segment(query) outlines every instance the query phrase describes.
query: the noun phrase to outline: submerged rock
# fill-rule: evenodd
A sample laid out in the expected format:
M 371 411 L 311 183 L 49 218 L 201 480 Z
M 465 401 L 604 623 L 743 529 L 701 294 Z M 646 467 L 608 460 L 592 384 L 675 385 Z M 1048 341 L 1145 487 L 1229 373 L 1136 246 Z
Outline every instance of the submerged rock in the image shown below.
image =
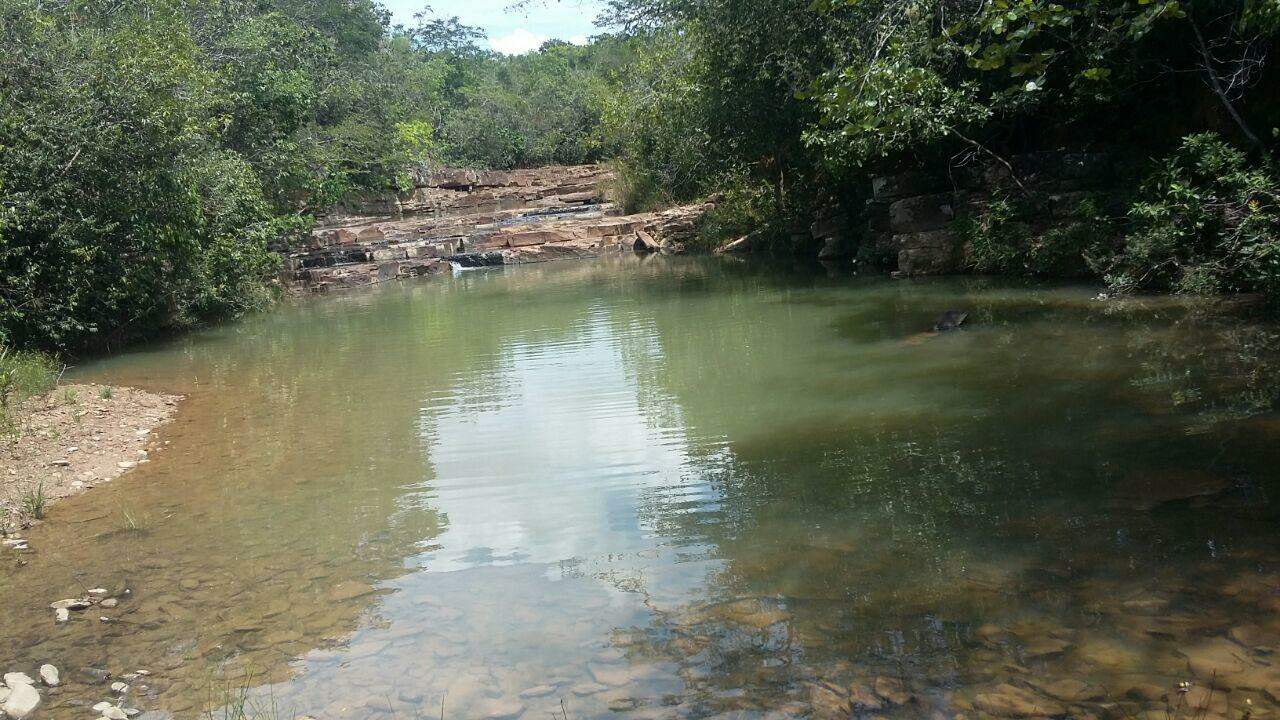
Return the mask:
M 866 686 L 860 683 L 853 683 L 849 688 L 848 700 L 854 712 L 871 711 L 878 711 L 884 707 L 884 702 L 875 692 Z
M 496 699 L 482 702 L 478 714 L 483 720 L 508 720 L 519 717 L 525 711 L 525 704 L 513 699 Z
M 809 687 L 809 700 L 812 711 L 812 717 L 818 720 L 831 720 L 847 718 L 851 712 L 850 699 L 843 690 L 826 683 L 812 683 Z
M 974 706 L 980 710 L 995 716 L 1020 718 L 1025 717 L 1054 717 L 1066 714 L 1066 708 L 1059 702 L 1036 694 L 1031 691 L 1005 683 L 997 686 L 991 690 L 977 694 L 974 699 Z
M 934 332 L 945 332 L 957 329 L 965 323 L 969 315 L 967 312 L 958 310 L 948 310 L 943 313 L 934 324 Z
M 553 685 L 540 685 L 532 687 L 520 692 L 519 697 L 523 699 L 527 699 L 545 697 L 552 694 L 557 690 Z
M 39 674 L 42 681 L 46 686 L 53 687 L 60 685 L 60 674 L 57 668 L 50 664 L 43 664 L 39 670 Z
M 1032 678 L 1028 683 L 1034 688 L 1045 695 L 1064 702 L 1072 703 L 1102 699 L 1105 695 L 1103 688 L 1090 685 L 1083 681 L 1072 678 L 1053 679 L 1039 678 Z
M 899 679 L 882 676 L 876 678 L 873 686 L 876 694 L 893 705 L 905 705 L 911 702 L 914 697 L 907 691 L 903 682 Z
M 1063 654 L 1072 647 L 1072 643 L 1062 639 L 1050 637 L 1040 637 L 1029 641 L 1025 647 L 1026 658 L 1033 659 L 1047 658 Z
M 1187 666 L 1192 675 L 1202 681 L 1216 680 L 1220 681 L 1244 671 L 1250 666 L 1246 650 L 1228 639 L 1220 637 L 1189 647 L 1180 648 L 1179 652 L 1187 659 Z

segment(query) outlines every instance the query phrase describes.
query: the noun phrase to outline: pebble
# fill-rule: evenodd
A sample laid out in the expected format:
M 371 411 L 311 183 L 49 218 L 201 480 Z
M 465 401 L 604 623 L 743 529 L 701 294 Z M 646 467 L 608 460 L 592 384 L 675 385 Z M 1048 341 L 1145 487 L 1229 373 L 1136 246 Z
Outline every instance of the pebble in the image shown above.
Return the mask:
M 103 595 L 107 594 L 108 590 L 104 588 L 94 588 L 89 590 L 89 593 L 93 595 Z
M 117 467 L 121 469 L 131 469 L 136 467 L 137 463 L 129 461 L 122 461 L 117 463 Z
M 125 683 L 117 681 L 112 683 L 110 687 L 112 691 L 116 692 L 120 694 L 124 694 L 128 692 L 130 686 Z
M 115 598 L 106 598 L 100 602 L 100 606 L 107 609 L 115 608 L 118 604 L 118 600 Z
M 68 621 L 70 617 L 70 611 L 65 608 L 57 608 L 55 611 L 55 620 L 60 623 Z
M 42 681 L 46 686 L 55 687 L 60 684 L 60 675 L 58 669 L 54 666 L 50 664 L 43 664 L 39 670 L 39 674 Z

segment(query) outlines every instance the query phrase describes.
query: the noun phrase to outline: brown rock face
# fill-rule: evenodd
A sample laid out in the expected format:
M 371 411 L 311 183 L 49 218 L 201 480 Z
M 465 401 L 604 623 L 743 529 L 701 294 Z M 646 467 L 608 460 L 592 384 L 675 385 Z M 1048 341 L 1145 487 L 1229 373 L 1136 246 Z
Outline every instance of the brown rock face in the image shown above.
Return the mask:
M 678 252 L 696 235 L 701 216 L 713 206 L 708 204 L 677 207 L 661 212 L 624 216 L 604 199 L 612 174 L 599 166 L 590 165 L 495 172 L 449 169 L 416 173 L 414 189 L 389 203 L 384 197 L 332 209 L 305 248 L 285 257 L 285 279 L 295 291 L 320 292 L 442 272 L 455 262 L 465 267 L 512 264 L 594 256 L 609 252 Z

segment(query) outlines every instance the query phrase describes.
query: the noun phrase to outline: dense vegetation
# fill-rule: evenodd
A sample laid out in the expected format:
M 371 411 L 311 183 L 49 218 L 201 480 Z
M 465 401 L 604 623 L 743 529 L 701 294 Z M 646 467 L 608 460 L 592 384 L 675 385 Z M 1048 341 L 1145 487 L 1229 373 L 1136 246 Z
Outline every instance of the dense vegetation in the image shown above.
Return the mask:
M 610 0 L 605 17 L 614 31 L 583 47 L 555 41 L 533 53 L 509 58 L 483 49 L 481 32 L 425 10 L 410 27 L 394 26 L 376 0 L 0 0 L 0 345 L 67 350 L 101 347 L 250 310 L 272 299 L 278 250 L 307 232 L 316 211 L 347 195 L 403 189 L 415 168 L 431 164 L 509 167 L 617 159 L 623 200 L 632 209 L 721 194 L 706 232 L 719 237 L 753 231 L 782 248 L 802 247 L 808 224 L 819 212 L 838 208 L 856 237 L 872 176 L 898 170 L 982 163 L 1005 165 L 1019 153 L 1050 149 L 1102 150 L 1127 159 L 1106 201 L 1089 202 L 1075 226 L 1049 234 L 1023 231 L 1041 206 L 1019 188 L 1017 174 L 963 225 L 975 270 L 1051 275 L 1086 271 L 1125 291 L 1280 291 L 1276 70 L 1273 64 L 1280 5 L 1270 0 Z
M 1132 171 L 1117 179 L 1109 203 L 1091 205 L 1087 224 L 1053 236 L 1017 236 L 1023 215 L 1040 211 L 1013 178 L 1006 192 L 1013 197 L 968 220 L 967 230 L 984 232 L 976 269 L 1051 275 L 1081 264 L 1119 290 L 1275 291 L 1280 284 L 1276 161 L 1278 83 L 1274 65 L 1280 3 L 1260 0 L 611 0 L 611 15 L 620 26 L 652 36 L 611 117 L 620 126 L 626 182 L 634 204 L 657 203 L 727 190 L 718 224 L 724 231 L 765 227 L 778 245 L 793 245 L 817 208 L 841 207 L 857 228 L 873 175 L 911 168 L 947 168 L 983 163 L 1008 166 L 1017 153 L 1056 149 L 1100 150 L 1120 157 Z
M 426 12 L 413 27 L 393 27 L 381 5 L 364 0 L 0 0 L 0 344 L 65 350 L 110 346 L 130 339 L 247 311 L 271 299 L 278 258 L 270 249 L 290 243 L 309 228 L 315 211 L 347 195 L 403 187 L 415 165 L 440 162 L 497 167 L 597 160 L 611 150 L 598 131 L 612 74 L 630 53 L 628 41 L 606 39 L 588 48 L 553 42 L 537 53 L 511 59 L 478 49 L 479 31 Z

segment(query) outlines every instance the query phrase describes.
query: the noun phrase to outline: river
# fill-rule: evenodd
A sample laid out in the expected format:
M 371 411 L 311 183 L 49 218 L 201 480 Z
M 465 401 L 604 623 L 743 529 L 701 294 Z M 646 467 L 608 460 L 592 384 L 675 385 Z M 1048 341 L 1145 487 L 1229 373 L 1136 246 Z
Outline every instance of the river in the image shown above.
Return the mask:
M 271 312 L 77 367 L 73 378 L 186 394 L 176 420 L 159 432 L 153 460 L 115 482 L 60 504 L 30 534 L 30 563 L 0 565 L 0 671 L 56 663 L 67 680 L 35 717 L 90 719 L 110 680 L 130 676 L 130 702 L 152 719 L 247 707 L 261 718 L 578 718 L 827 717 L 853 710 L 902 717 L 973 714 L 1136 716 L 1193 701 L 1210 707 L 1208 717 L 1275 716 L 1280 695 L 1280 612 L 1276 492 L 1280 490 L 1280 324 L 1166 298 L 1100 302 L 1093 287 L 1027 285 L 978 279 L 891 281 L 705 258 L 657 258 L 558 263 L 472 272 L 287 303 Z M 106 587 L 123 602 L 55 624 L 49 602 Z M 928 335 L 936 316 L 952 308 L 971 313 L 962 330 Z

